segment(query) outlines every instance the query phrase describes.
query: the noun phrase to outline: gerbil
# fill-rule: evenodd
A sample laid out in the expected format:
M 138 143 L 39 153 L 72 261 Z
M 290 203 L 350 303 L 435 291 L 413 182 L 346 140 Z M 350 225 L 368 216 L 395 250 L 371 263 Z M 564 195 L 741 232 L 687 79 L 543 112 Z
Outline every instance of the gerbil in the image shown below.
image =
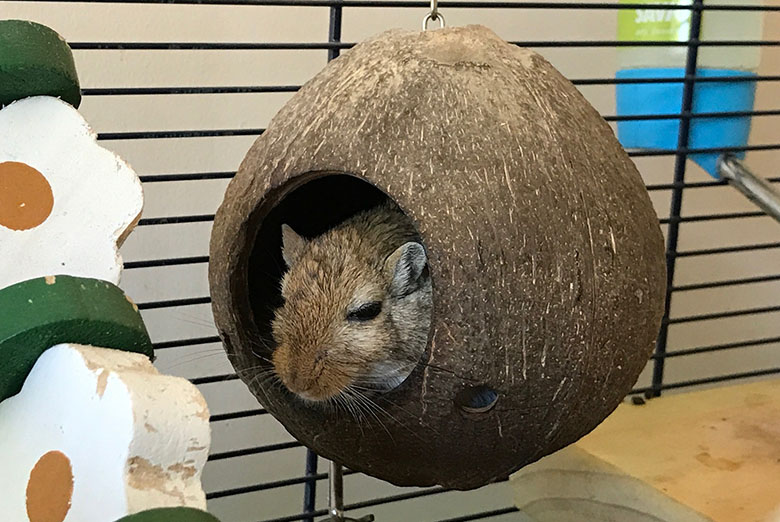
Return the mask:
M 289 391 L 308 401 L 326 401 L 339 398 L 348 399 L 356 392 L 389 390 L 399 385 L 410 373 L 425 350 L 431 321 L 432 291 L 426 253 L 412 224 L 396 205 L 388 201 L 374 208 L 357 214 L 319 236 L 310 240 L 303 238 L 286 225 L 282 225 L 282 254 L 288 269 L 281 282 L 283 305 L 275 311 L 272 332 L 276 346 L 272 359 L 275 372 Z

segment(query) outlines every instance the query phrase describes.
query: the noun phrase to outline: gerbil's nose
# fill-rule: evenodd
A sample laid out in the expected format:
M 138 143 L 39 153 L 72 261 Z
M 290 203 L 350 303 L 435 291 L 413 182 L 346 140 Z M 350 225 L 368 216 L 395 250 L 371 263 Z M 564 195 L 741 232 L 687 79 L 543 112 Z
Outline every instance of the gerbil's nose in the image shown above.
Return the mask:
M 280 347 L 274 352 L 273 361 L 276 373 L 282 382 L 289 391 L 304 399 L 312 401 L 323 401 L 329 399 L 338 394 L 340 388 L 329 385 L 332 380 L 327 377 L 328 374 L 322 362 L 326 357 L 328 351 L 321 349 L 316 350 L 314 354 L 309 353 L 306 357 L 291 351 L 286 347 Z
M 282 378 L 283 382 L 290 391 L 299 395 L 305 394 L 310 388 L 312 383 L 307 381 L 307 379 L 303 378 L 300 373 L 296 369 L 292 369 L 287 376 L 287 378 Z
M 289 391 L 303 397 L 307 398 L 314 383 L 310 377 L 311 373 L 306 371 L 301 366 L 300 361 L 296 360 L 292 360 L 286 350 L 277 350 L 273 357 L 273 361 L 276 373 L 282 382 Z
M 283 345 L 277 347 L 272 356 L 272 363 L 276 374 L 288 390 L 294 393 L 299 393 L 299 387 L 297 383 L 297 366 L 291 359 L 289 349 Z

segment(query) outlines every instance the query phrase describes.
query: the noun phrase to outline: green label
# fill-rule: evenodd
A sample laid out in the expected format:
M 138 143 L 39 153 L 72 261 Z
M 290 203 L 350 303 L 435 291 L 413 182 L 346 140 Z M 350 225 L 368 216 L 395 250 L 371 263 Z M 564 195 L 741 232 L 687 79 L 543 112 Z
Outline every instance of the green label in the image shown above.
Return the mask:
M 686 41 L 689 35 L 691 11 L 686 9 L 621 9 L 618 13 L 618 41 Z M 691 0 L 619 0 L 621 4 L 634 4 L 638 3 L 649 4 L 691 5 Z

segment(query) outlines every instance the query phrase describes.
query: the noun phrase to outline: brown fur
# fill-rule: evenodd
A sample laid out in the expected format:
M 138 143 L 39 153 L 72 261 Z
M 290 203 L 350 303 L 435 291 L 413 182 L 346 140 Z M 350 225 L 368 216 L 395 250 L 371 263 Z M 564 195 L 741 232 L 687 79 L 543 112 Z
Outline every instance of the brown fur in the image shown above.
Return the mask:
M 277 345 L 273 357 L 275 372 L 288 389 L 306 399 L 317 401 L 333 399 L 353 385 L 363 388 L 388 388 L 381 375 L 393 382 L 396 370 L 408 375 L 424 348 L 430 323 L 430 282 L 420 291 L 406 297 L 403 302 L 389 294 L 393 260 L 386 261 L 399 247 L 410 241 L 419 242 L 419 237 L 406 216 L 390 202 L 358 214 L 316 238 L 306 241 L 292 233 L 292 238 L 285 237 L 285 258 L 290 267 L 282 280 L 282 295 L 286 303 L 277 310 L 273 324 L 273 335 Z M 359 304 L 373 301 L 382 302 L 382 310 L 376 318 L 365 322 L 347 321 L 347 312 Z

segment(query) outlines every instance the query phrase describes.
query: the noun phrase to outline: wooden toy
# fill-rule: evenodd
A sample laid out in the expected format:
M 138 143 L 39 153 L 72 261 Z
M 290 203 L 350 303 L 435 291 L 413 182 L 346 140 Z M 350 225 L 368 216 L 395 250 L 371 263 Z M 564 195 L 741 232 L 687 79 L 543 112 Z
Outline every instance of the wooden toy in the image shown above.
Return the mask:
M 65 276 L 50 276 L 26 281 L 0 290 L 0 376 L 0 401 L 18 392 L 37 359 L 44 351 L 55 344 L 68 342 L 97 345 L 140 353 L 150 359 L 153 355 L 152 344 L 138 309 L 118 287 L 106 281 Z
M 22 522 L 105 522 L 154 507 L 185 506 L 204 510 L 207 503 L 199 481 L 210 442 L 208 407 L 198 391 L 188 380 L 158 374 L 146 356 L 129 352 L 74 344 L 60 344 L 49 349 L 39 358 L 19 394 L 0 403 L 0 460 L 3 464 L 0 476 L 0 503 L 5 521 Z
M 54 31 L 34 23 L 13 20 L 0 22 L 0 107 L 0 145 L 0 463 L 0 518 L 16 522 L 108 522 L 121 517 L 123 521 L 216 522 L 215 518 L 200 510 L 207 504 L 199 481 L 210 443 L 209 412 L 202 394 L 187 380 L 158 374 L 152 365 L 153 347 L 137 306 L 116 286 L 123 264 L 117 250 L 140 216 L 144 199 L 138 177 L 121 158 L 97 145 L 95 134 L 75 109 L 81 97 L 70 48 Z
M 61 36 L 48 27 L 30 21 L 18 20 L 0 20 L 0 89 L 0 106 L 6 105 L 16 100 L 28 97 L 42 95 L 58 97 L 75 107 L 79 106 L 81 99 L 80 87 L 71 49 Z
M 118 284 L 122 265 L 118 248 L 139 218 L 144 203 L 140 181 L 131 168 L 115 154 L 99 146 L 92 131 L 79 113 L 67 103 L 52 97 L 39 96 L 16 101 L 0 110 L 0 284 L 0 288 L 36 277 L 60 274 L 97 278 Z
M 485 27 L 471 26 L 417 33 L 390 31 L 358 45 L 330 63 L 289 100 L 250 149 L 227 190 L 212 230 L 209 273 L 215 321 L 232 363 L 258 399 L 297 438 L 326 458 L 400 485 L 441 485 L 462 490 L 482 486 L 573 442 L 592 430 L 619 404 L 645 366 L 654 345 L 664 307 L 665 269 L 663 236 L 641 176 L 607 124 L 579 91 L 540 55 L 505 42 Z M 428 345 L 413 372 L 400 386 L 375 398 L 383 424 L 296 398 L 273 380 L 257 378 L 270 371 L 271 315 L 280 302 L 282 222 L 308 237 L 340 221 L 349 212 L 376 201 L 377 194 L 392 197 L 418 229 L 427 252 L 433 285 L 433 316 Z

